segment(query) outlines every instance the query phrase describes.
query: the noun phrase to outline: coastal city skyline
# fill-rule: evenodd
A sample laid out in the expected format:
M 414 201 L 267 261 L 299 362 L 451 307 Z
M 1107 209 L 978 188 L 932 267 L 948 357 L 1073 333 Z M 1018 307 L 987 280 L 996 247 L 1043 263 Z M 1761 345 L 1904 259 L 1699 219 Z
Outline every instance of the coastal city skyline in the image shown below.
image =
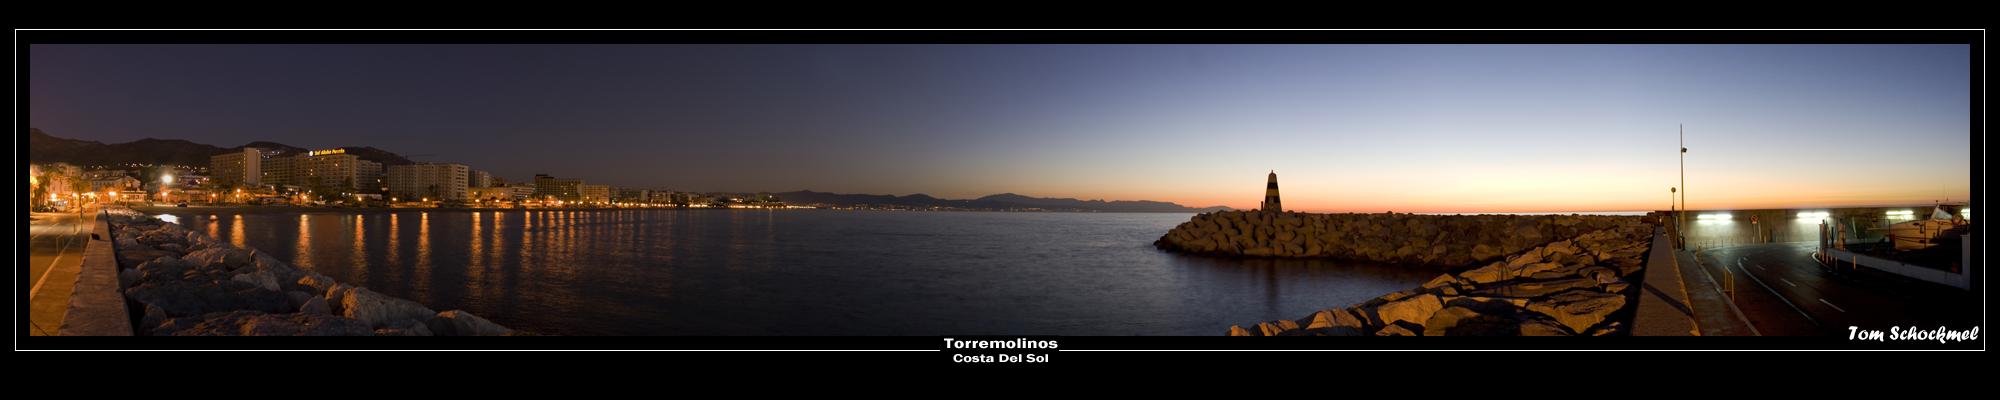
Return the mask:
M 147 138 L 182 139 L 224 147 L 269 140 L 312 149 L 367 146 L 464 165 L 516 180 L 542 173 L 613 185 L 746 193 L 803 190 L 968 199 L 1005 192 L 1056 198 L 1168 201 L 1191 207 L 1257 208 L 1251 183 L 1271 169 L 1285 176 L 1289 207 L 1302 211 L 1499 212 L 1664 210 L 1665 191 L 1677 178 L 1676 128 L 1687 123 L 1690 203 L 1697 210 L 1902 205 L 1968 200 L 1970 189 L 1968 60 L 1962 45 L 1533 46 L 803 46 L 37 45 L 33 47 L 30 119 L 57 136 L 113 143 Z M 1822 166 L 1854 158 L 1869 160 L 1861 169 Z M 77 112 L 79 102 L 125 104 Z
M 830 350 L 888 354 L 902 362 L 972 367 L 1095 366 L 1096 360 L 1186 350 L 1309 359 L 1272 350 L 1981 350 L 1985 319 L 1984 187 L 1984 30 L 1076 30 L 313 30 L 24 29 L 16 33 L 24 113 L 16 136 L 23 191 L 17 250 L 17 349 L 696 350 L 715 355 Z

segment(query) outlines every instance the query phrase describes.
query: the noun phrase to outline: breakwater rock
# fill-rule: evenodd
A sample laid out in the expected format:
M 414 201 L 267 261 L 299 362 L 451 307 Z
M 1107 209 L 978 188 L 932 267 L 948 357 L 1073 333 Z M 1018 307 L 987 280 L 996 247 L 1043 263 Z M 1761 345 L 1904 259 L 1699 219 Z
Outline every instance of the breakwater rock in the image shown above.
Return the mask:
M 109 223 L 118 258 L 120 286 L 133 309 L 137 335 L 170 336 L 232 336 L 247 335 L 310 336 L 476 336 L 525 334 L 459 310 L 436 312 L 418 303 L 373 292 L 365 288 L 340 283 L 324 275 L 294 267 L 254 249 L 237 248 L 206 235 L 127 209 L 109 210 Z
M 1640 218 L 1627 216 L 1543 215 L 1539 216 L 1376 214 L 1327 214 L 1284 212 L 1228 211 L 1199 214 L 1169 231 L 1154 244 L 1161 249 L 1190 253 L 1235 256 L 1300 258 L 1328 258 L 1387 263 L 1420 264 L 1460 267 L 1487 262 L 1540 245 L 1615 226 L 1640 222 Z
M 1631 283 L 1643 272 L 1645 255 L 1650 251 L 1652 227 L 1632 219 L 1614 226 L 1522 251 L 1473 270 L 1440 276 L 1417 288 L 1392 293 L 1359 304 L 1322 310 L 1297 320 L 1279 320 L 1229 328 L 1228 336 L 1523 336 L 1628 335 L 1639 289 Z

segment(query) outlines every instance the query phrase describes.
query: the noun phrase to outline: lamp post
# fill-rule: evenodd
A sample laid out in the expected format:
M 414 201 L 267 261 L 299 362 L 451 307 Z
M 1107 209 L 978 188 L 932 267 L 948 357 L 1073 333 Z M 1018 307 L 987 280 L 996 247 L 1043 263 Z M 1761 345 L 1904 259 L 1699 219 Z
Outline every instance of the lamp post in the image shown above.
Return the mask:
M 1685 153 L 1686 155 L 1684 124 L 1680 124 L 1680 146 L 1679 150 L 1680 164 L 1680 186 L 1677 188 L 1685 188 Z M 1685 213 L 1688 209 L 1685 202 L 1686 198 L 1685 193 L 1680 193 L 1679 196 L 1681 213 Z M 1679 215 L 1679 225 L 1685 226 L 1685 215 Z
M 163 174 L 161 178 L 161 197 L 163 201 L 171 203 L 169 192 L 171 189 L 171 185 L 174 180 L 173 175 L 169 174 Z

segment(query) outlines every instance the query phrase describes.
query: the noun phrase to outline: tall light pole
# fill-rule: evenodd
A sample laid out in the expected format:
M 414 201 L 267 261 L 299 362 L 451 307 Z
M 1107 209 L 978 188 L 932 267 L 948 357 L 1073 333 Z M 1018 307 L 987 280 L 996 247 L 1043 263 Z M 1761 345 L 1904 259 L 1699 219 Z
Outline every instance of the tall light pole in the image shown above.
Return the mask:
M 162 175 L 161 180 L 162 184 L 161 191 L 161 197 L 163 201 L 171 203 L 168 193 L 174 180 L 174 176 L 171 173 Z
M 1685 154 L 1688 150 L 1685 146 L 1685 137 L 1684 124 L 1680 124 L 1680 147 L 1679 151 L 1680 163 L 1680 189 L 1685 189 Z M 1688 210 L 1685 200 L 1686 196 L 1685 192 L 1680 192 L 1679 196 L 1681 204 L 1680 211 L 1676 214 L 1680 217 L 1679 222 L 1680 227 L 1677 227 L 1677 231 L 1684 228 L 1685 224 L 1685 214 Z

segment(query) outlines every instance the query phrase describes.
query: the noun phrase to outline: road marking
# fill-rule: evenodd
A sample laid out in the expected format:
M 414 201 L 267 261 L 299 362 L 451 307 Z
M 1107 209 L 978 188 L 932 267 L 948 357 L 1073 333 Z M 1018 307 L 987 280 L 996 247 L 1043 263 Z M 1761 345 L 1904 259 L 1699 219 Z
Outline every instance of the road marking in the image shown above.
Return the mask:
M 1837 310 L 1844 313 L 1845 310 L 1829 302 L 1823 298 L 1819 299 L 1819 301 L 1824 304 Z
M 1784 278 L 1780 278 L 1781 281 L 1793 287 L 1797 287 L 1798 285 Z
M 77 224 L 72 223 L 72 232 L 68 235 L 56 239 L 61 241 L 62 246 L 58 248 L 56 255 L 31 289 L 30 297 L 31 301 L 37 295 L 52 273 L 55 266 L 59 263 L 67 249 L 73 241 L 75 234 L 79 231 L 76 228 Z
M 1748 273 L 1746 270 L 1744 275 L 1749 276 L 1754 282 L 1763 287 L 1773 294 L 1783 302 L 1798 312 L 1811 323 L 1816 326 L 1822 325 L 1802 309 L 1791 302 L 1785 296 L 1763 282 L 1753 274 Z M 1743 266 L 1739 260 L 1738 266 L 1740 270 Z M 1824 298 L 1820 300 L 1824 303 Z
M 1759 263 L 1760 264 L 1753 264 L 1761 271 L 1767 271 L 1767 269 Z

